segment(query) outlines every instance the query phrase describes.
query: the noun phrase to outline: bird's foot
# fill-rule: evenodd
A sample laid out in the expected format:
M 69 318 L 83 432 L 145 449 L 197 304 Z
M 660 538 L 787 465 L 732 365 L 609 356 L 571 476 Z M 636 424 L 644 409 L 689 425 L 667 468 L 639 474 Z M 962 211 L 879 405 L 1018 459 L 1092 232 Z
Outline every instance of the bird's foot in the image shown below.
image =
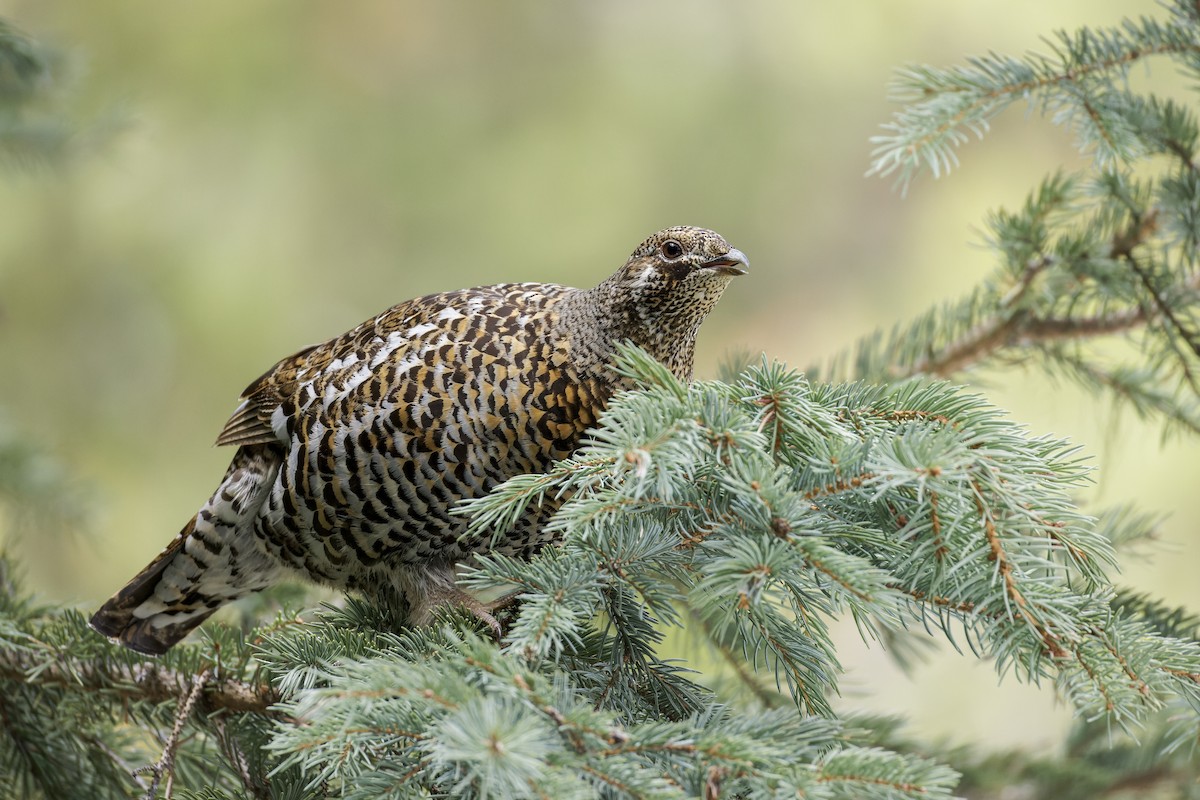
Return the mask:
M 502 641 L 505 626 L 501 620 L 508 616 L 500 613 L 512 607 L 517 601 L 519 593 L 513 592 L 486 603 L 471 595 L 458 590 L 453 602 L 461 606 L 477 619 L 490 629 L 496 642 Z
M 410 607 L 409 625 L 426 625 L 432 622 L 435 609 L 439 607 L 460 607 L 486 627 L 498 643 L 504 636 L 504 627 L 497 614 L 513 605 L 517 597 L 517 593 L 511 593 L 489 602 L 484 602 L 455 586 L 442 586 L 422 596 L 420 603 Z
M 503 612 L 513 605 L 519 594 L 515 592 L 485 601 L 459 587 L 453 567 L 447 565 L 440 568 L 428 568 L 417 573 L 403 574 L 407 580 L 399 585 L 407 601 L 408 613 L 407 624 L 415 626 L 427 626 L 433 621 L 435 609 L 442 607 L 460 607 L 486 627 L 498 642 L 503 638 L 505 622 L 510 615 Z
M 473 616 L 489 628 L 494 638 L 498 643 L 502 638 L 504 633 L 500 623 L 492 613 L 494 609 L 491 605 L 483 603 L 469 594 L 459 591 L 458 596 L 455 600 L 457 605 L 461 606 Z

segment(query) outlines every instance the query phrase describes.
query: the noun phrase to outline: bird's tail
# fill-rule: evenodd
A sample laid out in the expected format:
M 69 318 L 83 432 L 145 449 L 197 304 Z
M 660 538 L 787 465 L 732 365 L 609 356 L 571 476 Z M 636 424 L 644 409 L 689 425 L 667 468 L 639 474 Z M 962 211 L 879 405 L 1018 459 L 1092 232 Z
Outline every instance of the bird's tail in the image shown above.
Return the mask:
M 177 536 L 149 565 L 112 597 L 89 620 L 94 629 L 136 651 L 156 655 L 162 654 L 226 603 L 273 583 L 279 568 L 269 560 L 254 540 L 253 522 L 274 481 L 281 460 L 277 451 L 266 444 L 240 447 L 217 491 Z

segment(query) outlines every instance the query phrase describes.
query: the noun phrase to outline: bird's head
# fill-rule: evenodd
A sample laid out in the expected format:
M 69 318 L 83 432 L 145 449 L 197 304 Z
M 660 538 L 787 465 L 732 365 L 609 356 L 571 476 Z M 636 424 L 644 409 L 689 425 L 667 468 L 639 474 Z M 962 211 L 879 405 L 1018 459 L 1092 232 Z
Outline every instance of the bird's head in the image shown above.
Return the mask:
M 611 280 L 613 289 L 620 295 L 621 305 L 640 322 L 667 335 L 677 335 L 688 329 L 694 330 L 713 307 L 733 277 L 747 273 L 748 265 L 747 257 L 714 231 L 690 226 L 666 228 L 652 235 L 636 248 L 620 271 Z
M 722 236 L 710 230 L 688 226 L 678 226 L 659 231 L 648 238 L 632 253 L 622 270 L 621 277 L 635 289 L 639 286 L 661 286 L 675 289 L 715 282 L 723 287 L 732 277 L 747 273 L 748 261 L 742 252 L 730 246 Z
M 680 226 L 665 229 L 652 235 L 636 248 L 622 268 L 593 291 L 593 295 L 606 309 L 603 317 L 611 327 L 608 333 L 612 339 L 628 339 L 648 350 L 683 376 L 690 375 L 692 354 L 697 330 L 733 277 L 747 273 L 748 260 L 742 252 L 732 247 L 718 233 L 698 227 Z

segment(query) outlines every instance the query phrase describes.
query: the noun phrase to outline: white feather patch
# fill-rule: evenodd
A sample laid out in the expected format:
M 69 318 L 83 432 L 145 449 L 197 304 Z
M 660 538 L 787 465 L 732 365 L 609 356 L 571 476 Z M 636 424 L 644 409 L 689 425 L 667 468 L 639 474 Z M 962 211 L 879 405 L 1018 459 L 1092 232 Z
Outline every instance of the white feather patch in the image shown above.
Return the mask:
M 438 329 L 440 327 L 436 324 L 431 322 L 427 322 L 411 327 L 406 331 L 406 335 L 411 338 L 417 338 L 425 334 Z
M 394 351 L 409 341 L 406 335 L 398 332 L 392 332 L 387 337 L 383 344 L 370 360 L 369 365 L 373 370 L 387 360 Z

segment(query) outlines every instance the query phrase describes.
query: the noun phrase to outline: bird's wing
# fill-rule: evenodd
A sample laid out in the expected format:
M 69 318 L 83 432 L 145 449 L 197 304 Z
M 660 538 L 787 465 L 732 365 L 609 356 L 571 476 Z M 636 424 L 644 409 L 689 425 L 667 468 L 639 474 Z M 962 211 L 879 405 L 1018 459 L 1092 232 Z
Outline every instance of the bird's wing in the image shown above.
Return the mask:
M 300 367 L 318 351 L 333 347 L 341 339 L 336 339 L 321 344 L 311 345 L 281 360 L 249 385 L 241 394 L 241 402 L 216 439 L 215 446 L 281 443 L 271 425 L 271 418 L 274 411 L 293 387 Z
M 296 402 L 289 407 L 294 414 L 306 414 L 314 396 L 330 389 L 336 394 L 348 391 L 368 378 L 379 380 L 378 370 L 389 357 L 402 361 L 411 351 L 427 349 L 432 341 L 443 335 L 454 335 L 453 326 L 486 305 L 501 302 L 510 285 L 498 285 L 427 296 L 401 303 L 366 321 L 341 336 L 306 348 L 280 361 L 246 388 L 241 395 L 241 402 L 218 436 L 215 445 L 288 444 L 272 427 L 273 414 L 289 397 Z M 325 402 L 314 405 L 318 409 L 329 402 Z
M 549 284 L 501 284 L 426 296 L 401 303 L 334 339 L 304 349 L 279 362 L 244 390 L 240 404 L 217 438 L 216 445 L 288 444 L 272 426 L 273 414 L 284 404 L 289 414 L 302 416 L 321 413 L 339 398 L 352 404 L 362 402 L 362 398 L 379 398 L 395 377 L 385 364 L 401 364 L 410 369 L 429 357 L 431 351 L 445 348 L 449 343 L 488 334 L 480 319 L 518 326 L 518 316 L 531 312 L 530 297 L 536 294 L 543 301 L 549 296 L 559 296 L 567 288 Z

